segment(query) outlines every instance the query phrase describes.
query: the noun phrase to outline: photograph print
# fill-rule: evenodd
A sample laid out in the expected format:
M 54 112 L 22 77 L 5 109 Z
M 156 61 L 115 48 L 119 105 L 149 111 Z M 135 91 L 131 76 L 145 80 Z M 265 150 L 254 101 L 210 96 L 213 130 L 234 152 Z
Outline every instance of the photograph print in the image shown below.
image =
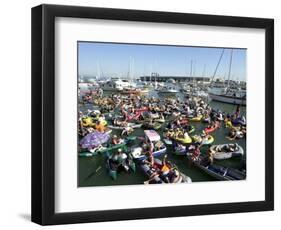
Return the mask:
M 246 93 L 246 61 L 247 49 L 227 47 L 204 47 L 169 45 L 113 43 L 86 41 L 77 41 L 77 48 L 78 54 L 77 61 L 78 107 L 77 124 L 77 139 L 78 187 L 126 185 L 133 185 L 168 184 L 206 182 L 246 180 L 246 141 L 247 125 L 246 110 L 247 106 Z

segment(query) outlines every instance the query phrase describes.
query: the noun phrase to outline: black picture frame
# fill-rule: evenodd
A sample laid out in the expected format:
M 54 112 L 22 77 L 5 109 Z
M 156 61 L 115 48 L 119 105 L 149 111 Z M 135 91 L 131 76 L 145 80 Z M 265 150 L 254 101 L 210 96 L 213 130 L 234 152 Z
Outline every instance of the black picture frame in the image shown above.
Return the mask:
M 273 19 L 239 17 L 178 13 L 102 8 L 54 5 L 41 5 L 32 8 L 32 211 L 32 221 L 42 225 L 63 224 L 91 222 L 125 220 L 136 219 L 202 215 L 273 210 L 274 206 L 274 23 Z M 265 201 L 195 205 L 165 207 L 129 209 L 64 213 L 55 213 L 55 107 L 55 31 L 55 17 L 63 17 L 117 20 L 162 23 L 185 24 L 219 26 L 265 29 L 265 93 L 265 125 L 265 144 Z

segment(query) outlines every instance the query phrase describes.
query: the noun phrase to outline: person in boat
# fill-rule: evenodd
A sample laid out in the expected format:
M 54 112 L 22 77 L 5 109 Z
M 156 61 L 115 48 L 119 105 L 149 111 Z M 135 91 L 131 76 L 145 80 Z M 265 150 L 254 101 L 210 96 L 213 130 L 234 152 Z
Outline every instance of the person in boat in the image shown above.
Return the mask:
M 91 116 L 91 114 L 93 111 L 89 109 L 88 109 L 86 113 L 86 116 Z
M 78 134 L 82 137 L 83 137 L 88 134 L 88 128 L 84 127 L 83 125 L 79 123 L 78 132 Z
M 162 161 L 162 164 L 160 170 L 160 178 L 166 182 L 167 183 L 171 182 L 170 181 L 169 179 L 170 169 L 169 165 L 167 163 L 167 155 L 165 155 Z
M 181 125 L 182 118 L 180 116 L 176 121 L 177 128 L 178 127 L 182 126 Z
M 199 160 L 199 157 L 201 153 L 200 150 L 200 146 L 198 145 L 196 146 L 195 147 L 193 153 L 191 157 L 191 160 L 194 162 Z
M 237 143 L 233 144 L 225 145 L 222 150 L 228 152 L 233 152 L 237 150 L 238 148 L 238 144 Z
M 126 162 L 127 158 L 127 154 L 124 153 L 120 147 L 117 151 L 118 152 L 114 154 L 112 158 L 112 160 L 117 166 L 117 168 L 121 166 L 127 171 L 129 170 L 129 167 Z
M 236 112 L 235 113 L 236 117 L 240 117 L 240 105 L 238 104 L 236 108 Z
M 116 136 L 118 135 L 113 135 L 112 139 L 112 143 L 113 145 L 117 145 L 120 144 L 124 142 L 124 140 L 118 137 Z
M 161 112 L 158 119 L 164 121 L 165 119 L 163 113 Z
M 229 133 L 227 137 L 229 140 L 234 140 L 238 138 L 239 138 L 239 139 L 244 137 L 243 131 L 242 133 L 240 130 L 237 130 L 233 128 L 229 131 Z
M 113 122 L 113 123 L 115 126 L 119 126 L 123 127 L 127 126 L 127 122 L 125 121 L 119 121 L 116 117 Z
M 103 92 L 102 88 L 99 88 L 97 92 L 98 97 L 101 98 L 103 97 Z
M 101 123 L 106 123 L 105 116 L 104 115 L 100 113 L 98 116 L 97 120 Z
M 215 151 L 212 150 L 210 145 L 209 148 L 207 152 L 207 154 L 208 160 L 210 165 L 212 165 L 214 161 L 214 157 Z
M 200 136 L 201 138 L 201 143 L 208 140 L 208 139 L 210 135 L 205 132 L 205 130 L 203 130 Z
M 144 160 L 143 163 L 149 164 L 152 169 L 152 170 L 156 171 L 155 164 L 154 156 L 153 156 L 152 152 L 149 152 L 148 155 L 147 159 Z
M 190 138 L 188 132 L 185 131 L 183 134 L 183 137 L 185 140 Z
M 222 121 L 223 119 L 223 115 L 220 111 L 217 117 L 217 120 Z
M 154 146 L 155 151 L 161 150 L 164 146 L 164 143 L 163 142 L 159 140 L 159 141 L 156 142 Z
M 179 138 L 183 138 L 183 134 L 179 128 L 176 128 L 175 132 L 174 133 L 174 138 L 177 138 L 175 139 Z
M 125 127 L 125 130 L 124 128 L 121 134 L 121 136 L 128 136 L 135 130 L 131 127 Z
M 247 131 L 246 130 L 246 126 L 242 126 L 240 130 L 243 134 L 245 136 Z
M 142 144 L 142 152 L 145 154 L 149 154 L 150 150 L 149 144 L 145 142 Z
M 243 124 L 246 124 L 246 120 L 245 116 L 242 116 L 241 120 Z
M 148 148 L 149 154 L 152 154 L 154 152 L 155 148 L 154 143 L 151 141 L 149 141 L 148 144 Z
M 91 111 L 87 114 L 90 114 L 87 116 L 90 116 L 94 119 L 98 119 L 100 117 L 101 113 L 99 110 L 94 110 L 92 111 Z
M 175 183 L 179 182 L 180 176 L 180 174 L 178 170 L 176 169 L 170 171 L 173 173 L 171 173 L 170 180 L 171 183 Z
M 153 124 L 153 118 L 151 116 L 149 119 L 149 123 L 148 123 L 151 127 Z
M 101 132 L 105 132 L 106 129 L 103 123 L 99 121 L 97 121 L 95 127 L 96 131 Z
M 178 142 L 173 142 L 173 145 L 174 149 L 180 151 L 178 152 L 185 151 L 186 150 L 186 146 Z
M 96 130 L 92 127 L 87 127 L 86 131 L 87 129 L 87 134 L 94 132 Z

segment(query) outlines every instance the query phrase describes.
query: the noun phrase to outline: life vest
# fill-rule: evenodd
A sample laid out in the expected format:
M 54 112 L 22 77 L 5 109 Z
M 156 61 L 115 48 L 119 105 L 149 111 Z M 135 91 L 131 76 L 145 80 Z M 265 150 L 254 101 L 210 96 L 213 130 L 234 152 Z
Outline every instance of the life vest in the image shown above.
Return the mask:
M 166 164 L 164 164 L 161 169 L 161 172 L 165 173 L 169 172 L 170 169 L 169 168 Z

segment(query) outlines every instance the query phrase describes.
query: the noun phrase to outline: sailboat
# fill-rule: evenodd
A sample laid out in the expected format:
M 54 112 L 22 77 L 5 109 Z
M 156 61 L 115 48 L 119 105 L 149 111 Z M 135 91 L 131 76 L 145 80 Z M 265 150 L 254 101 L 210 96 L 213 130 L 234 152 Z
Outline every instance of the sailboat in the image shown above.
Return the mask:
M 230 89 L 229 85 L 230 83 L 231 70 L 232 62 L 233 50 L 232 48 L 230 58 L 230 62 L 228 76 L 228 80 L 227 87 L 220 92 L 215 92 L 209 91 L 209 96 L 212 100 L 230 104 L 241 105 L 246 105 L 246 91 L 239 91 L 239 89 Z M 218 66 L 221 60 L 224 50 L 223 50 L 218 64 L 215 71 L 216 72 Z

